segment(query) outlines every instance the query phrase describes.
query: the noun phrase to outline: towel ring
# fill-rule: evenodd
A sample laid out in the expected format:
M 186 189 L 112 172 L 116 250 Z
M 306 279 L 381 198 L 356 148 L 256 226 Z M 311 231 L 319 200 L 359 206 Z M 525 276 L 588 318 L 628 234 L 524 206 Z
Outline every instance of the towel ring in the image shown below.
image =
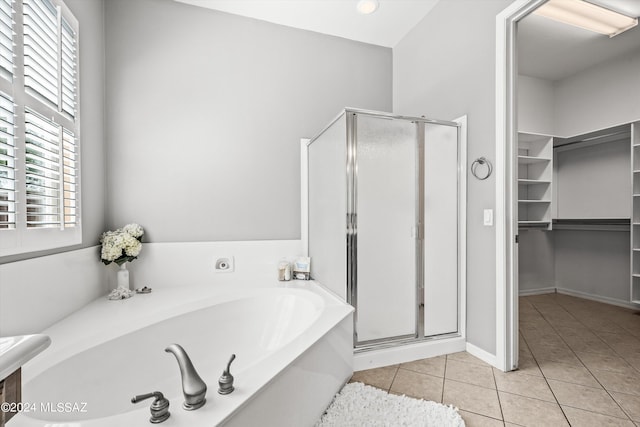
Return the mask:
M 492 165 L 489 160 L 484 157 L 480 157 L 473 161 L 471 168 L 471 172 L 473 176 L 480 180 L 486 180 L 492 173 L 493 169 Z M 486 171 L 483 175 L 479 175 L 477 170 L 478 166 L 482 166 L 486 164 Z

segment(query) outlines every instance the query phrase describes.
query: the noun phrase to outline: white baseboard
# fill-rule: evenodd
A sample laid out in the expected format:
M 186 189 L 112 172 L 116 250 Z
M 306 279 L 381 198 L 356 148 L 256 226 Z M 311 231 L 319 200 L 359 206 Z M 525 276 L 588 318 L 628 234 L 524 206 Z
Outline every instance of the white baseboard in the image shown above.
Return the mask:
M 599 302 L 622 307 L 634 309 L 638 310 L 638 305 L 631 303 L 631 302 L 603 296 L 591 294 L 579 291 L 572 290 L 564 288 L 556 288 L 557 293 L 578 297 Z
M 472 344 L 467 342 L 466 345 L 466 351 L 472 355 L 493 366 L 498 368 L 497 361 L 497 357 L 494 355 Z
M 525 296 L 538 295 L 552 293 L 556 293 L 556 288 L 554 287 L 547 287 L 543 288 L 531 289 L 524 290 L 520 290 L 519 292 L 519 296 Z
M 553 293 L 558 293 L 595 301 L 612 305 L 634 309 L 638 309 L 638 305 L 631 303 L 631 302 L 614 298 L 592 294 L 565 288 L 553 287 L 544 287 L 546 288 L 528 289 L 519 291 L 519 296 L 526 296 L 539 295 Z

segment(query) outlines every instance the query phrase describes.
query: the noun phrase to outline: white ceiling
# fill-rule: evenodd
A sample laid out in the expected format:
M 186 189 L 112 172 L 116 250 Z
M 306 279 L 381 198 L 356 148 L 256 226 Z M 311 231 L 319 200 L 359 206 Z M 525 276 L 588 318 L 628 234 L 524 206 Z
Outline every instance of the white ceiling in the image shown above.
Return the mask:
M 380 5 L 377 11 L 369 15 L 359 14 L 356 10 L 357 0 L 175 0 L 180 2 L 262 20 L 283 25 L 341 37 L 387 47 L 394 47 L 433 7 L 440 0 L 379 0 Z
M 541 78 L 553 81 L 561 80 L 603 62 L 629 54 L 640 49 L 640 28 L 636 27 L 612 38 L 551 20 L 537 15 L 529 15 L 518 23 L 518 64 L 520 74 Z M 640 0 L 594 0 L 593 2 L 631 16 L 640 16 Z
M 357 0 L 175 0 L 184 3 L 289 26 L 392 48 L 416 25 L 429 13 L 439 0 L 379 0 L 380 8 L 371 15 L 362 15 L 356 12 Z M 529 15 L 518 23 L 518 53 L 520 73 L 553 81 L 560 80 L 605 61 L 626 55 L 640 48 L 640 26 L 612 38 L 534 15 Z M 640 16 L 640 0 L 588 0 L 632 16 Z

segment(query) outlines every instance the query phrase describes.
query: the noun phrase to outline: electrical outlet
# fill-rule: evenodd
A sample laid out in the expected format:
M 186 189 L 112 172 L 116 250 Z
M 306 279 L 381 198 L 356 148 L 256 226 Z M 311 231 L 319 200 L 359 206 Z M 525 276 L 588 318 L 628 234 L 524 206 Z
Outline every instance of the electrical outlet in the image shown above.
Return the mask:
M 214 266 L 214 271 L 218 273 L 224 273 L 233 272 L 235 268 L 234 257 L 232 256 L 228 256 L 226 257 L 222 257 L 216 258 Z

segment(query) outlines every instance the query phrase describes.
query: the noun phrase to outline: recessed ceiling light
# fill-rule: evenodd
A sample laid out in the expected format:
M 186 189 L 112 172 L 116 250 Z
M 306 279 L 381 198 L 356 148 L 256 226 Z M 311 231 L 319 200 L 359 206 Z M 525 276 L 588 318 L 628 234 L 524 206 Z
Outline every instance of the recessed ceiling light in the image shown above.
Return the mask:
M 532 13 L 554 20 L 588 30 L 613 37 L 625 31 L 634 27 L 638 24 L 638 19 L 611 10 L 598 5 L 581 0 L 550 0 L 544 4 Z
M 357 4 L 357 11 L 362 14 L 370 14 L 374 12 L 378 9 L 379 5 L 379 4 L 378 0 L 359 0 Z

